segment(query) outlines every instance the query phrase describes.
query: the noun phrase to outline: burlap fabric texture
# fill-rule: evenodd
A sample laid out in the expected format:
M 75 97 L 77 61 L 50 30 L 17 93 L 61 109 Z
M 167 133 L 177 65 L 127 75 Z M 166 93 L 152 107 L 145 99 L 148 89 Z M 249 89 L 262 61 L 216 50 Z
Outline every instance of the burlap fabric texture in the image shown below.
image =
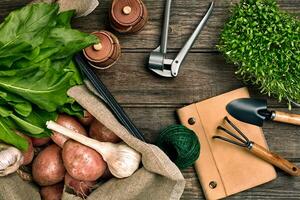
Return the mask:
M 83 107 L 87 110 L 98 120 L 108 128 L 115 133 L 127 144 L 142 154 L 142 167 L 131 176 L 124 179 L 119 179 L 113 178 L 102 184 L 87 197 L 87 200 L 171 200 L 179 199 L 183 192 L 185 185 L 185 181 L 180 171 L 159 148 L 154 145 L 145 143 L 137 139 L 128 132 L 126 128 L 121 125 L 110 111 L 100 99 L 84 86 L 75 86 L 68 91 L 68 95 L 72 97 Z M 37 187 L 34 184 L 23 181 L 17 174 L 14 174 L 0 179 L 0 200 L 39 200 L 40 198 Z M 65 190 L 62 199 L 65 200 L 80 200 L 81 198 L 75 196 Z

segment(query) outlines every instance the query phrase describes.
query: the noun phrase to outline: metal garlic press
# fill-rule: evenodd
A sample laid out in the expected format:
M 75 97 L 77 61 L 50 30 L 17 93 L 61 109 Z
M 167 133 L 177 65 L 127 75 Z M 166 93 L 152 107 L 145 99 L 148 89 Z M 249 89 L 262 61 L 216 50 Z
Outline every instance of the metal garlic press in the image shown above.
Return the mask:
M 182 48 L 178 54 L 175 59 L 168 59 L 166 58 L 169 23 L 170 16 L 171 0 L 167 0 L 166 3 L 164 18 L 164 22 L 161 39 L 161 44 L 156 49 L 152 51 L 149 57 L 148 68 L 161 76 L 166 77 L 176 77 L 178 74 L 181 65 L 186 56 L 193 44 L 199 34 L 203 28 L 208 19 L 212 12 L 214 4 L 212 1 L 208 10 L 203 18 L 193 33 Z

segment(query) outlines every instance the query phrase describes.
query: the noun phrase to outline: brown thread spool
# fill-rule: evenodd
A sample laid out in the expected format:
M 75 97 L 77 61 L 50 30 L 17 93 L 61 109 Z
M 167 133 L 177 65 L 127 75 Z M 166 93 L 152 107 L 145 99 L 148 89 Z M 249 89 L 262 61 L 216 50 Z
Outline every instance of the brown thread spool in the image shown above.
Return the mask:
M 100 31 L 91 33 L 95 35 L 99 38 L 100 42 L 100 43 L 88 47 L 83 50 L 84 55 L 92 66 L 98 69 L 106 69 L 112 66 L 119 58 L 121 54 L 121 48 L 119 43 L 118 38 L 111 33 L 107 31 Z
M 111 9 L 109 17 L 110 19 L 111 26 L 117 31 L 121 33 L 134 33 L 139 31 L 143 29 L 148 19 L 148 14 L 147 9 L 143 2 L 140 0 L 113 0 Z

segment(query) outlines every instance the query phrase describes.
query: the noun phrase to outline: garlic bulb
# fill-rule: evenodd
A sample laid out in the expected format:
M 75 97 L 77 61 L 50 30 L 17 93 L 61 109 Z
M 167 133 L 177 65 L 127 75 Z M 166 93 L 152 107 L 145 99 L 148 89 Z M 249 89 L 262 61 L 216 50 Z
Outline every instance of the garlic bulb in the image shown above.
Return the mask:
M 18 168 L 22 165 L 23 161 L 23 157 L 21 151 L 20 151 L 16 148 L 8 145 L 2 144 L 0 144 L 0 177 L 3 176 L 13 173 L 18 170 Z
M 124 143 L 116 144 L 108 142 L 100 142 L 96 140 L 87 137 L 83 135 L 79 134 L 52 121 L 47 121 L 47 128 L 57 132 L 74 140 L 93 149 L 102 155 L 103 159 L 107 162 L 108 167 L 110 171 L 115 177 L 120 178 L 124 178 L 132 175 L 138 168 L 141 161 L 141 154 Z
M 116 152 L 109 157 L 110 161 L 111 162 L 107 161 L 108 162 L 108 166 L 110 171 L 115 177 L 120 178 L 131 176 L 139 167 L 139 165 L 141 158 L 141 154 L 137 152 L 125 144 L 118 144 L 117 149 L 115 149 Z

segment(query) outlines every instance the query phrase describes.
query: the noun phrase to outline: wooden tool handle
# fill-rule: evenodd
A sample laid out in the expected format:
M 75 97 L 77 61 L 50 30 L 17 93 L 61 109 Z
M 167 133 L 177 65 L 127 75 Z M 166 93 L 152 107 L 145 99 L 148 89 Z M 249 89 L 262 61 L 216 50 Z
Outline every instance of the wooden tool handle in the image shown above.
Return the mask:
M 253 143 L 253 145 L 251 149 L 250 150 L 251 152 L 260 158 L 281 169 L 289 174 L 293 176 L 300 176 L 300 170 L 297 166 L 285 159 L 280 156 L 269 151 L 263 147 L 257 144 Z
M 275 116 L 273 120 L 278 122 L 282 122 L 296 125 L 300 125 L 300 115 L 296 114 L 292 114 L 278 111 L 275 111 Z

